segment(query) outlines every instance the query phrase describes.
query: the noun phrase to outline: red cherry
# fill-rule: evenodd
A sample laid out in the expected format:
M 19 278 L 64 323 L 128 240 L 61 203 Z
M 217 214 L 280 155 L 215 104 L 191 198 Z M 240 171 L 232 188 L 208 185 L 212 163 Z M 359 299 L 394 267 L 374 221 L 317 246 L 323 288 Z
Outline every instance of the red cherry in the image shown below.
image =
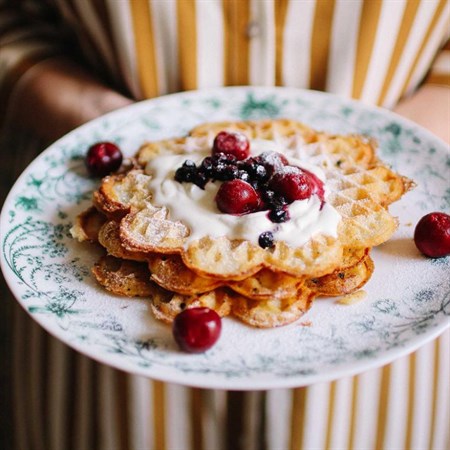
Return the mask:
M 221 331 L 221 318 L 215 311 L 206 307 L 195 307 L 186 309 L 175 317 L 172 330 L 175 340 L 181 349 L 190 353 L 200 353 L 206 351 L 214 345 L 220 337 Z
M 422 217 L 417 224 L 414 233 L 414 239 L 416 247 L 425 255 L 432 258 L 438 258 L 450 255 L 450 215 L 440 212 L 432 212 Z
M 265 167 L 267 171 L 269 176 L 271 176 L 275 173 L 283 170 L 283 166 L 285 166 L 289 164 L 288 160 L 285 155 L 274 151 L 268 151 L 262 153 L 259 157 L 261 162 Z
M 216 202 L 219 210 L 224 213 L 239 215 L 245 214 L 257 211 L 259 209 L 261 202 L 261 198 L 254 188 L 248 183 L 239 179 L 235 179 L 223 183 L 218 190 L 216 197 Z
M 270 181 L 270 188 L 279 195 L 284 197 L 288 203 L 290 203 L 296 200 L 303 200 L 309 198 L 311 195 L 313 190 L 313 186 L 310 178 L 308 174 L 300 169 L 295 167 L 287 166 L 289 169 L 274 174 Z
M 118 146 L 110 142 L 100 142 L 91 146 L 88 150 L 85 161 L 86 167 L 90 175 L 97 177 L 102 177 L 117 170 L 122 163 L 123 157 L 122 153 Z
M 235 156 L 237 160 L 243 160 L 247 158 L 250 154 L 250 145 L 249 141 L 243 133 L 235 132 L 223 131 L 218 133 L 214 140 L 213 145 L 212 154 L 214 155 L 219 153 L 223 153 L 228 154 Z
M 312 189 L 312 194 L 316 194 L 322 202 L 322 203 L 325 202 L 325 190 L 323 181 L 313 173 L 308 171 L 304 169 L 302 169 L 308 176 L 309 177 Z

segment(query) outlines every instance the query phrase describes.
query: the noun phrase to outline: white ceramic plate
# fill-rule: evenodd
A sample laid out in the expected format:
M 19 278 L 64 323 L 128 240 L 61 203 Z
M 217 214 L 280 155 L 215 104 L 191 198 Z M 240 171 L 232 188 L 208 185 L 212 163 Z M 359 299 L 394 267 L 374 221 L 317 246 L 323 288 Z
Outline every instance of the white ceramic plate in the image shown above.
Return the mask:
M 422 129 L 388 112 L 323 93 L 283 88 L 249 88 L 237 87 L 182 93 L 139 103 L 97 119 L 75 130 L 51 146 L 30 165 L 16 183 L 6 201 L 1 214 L 1 262 L 5 278 L 20 303 L 37 322 L 66 344 L 103 363 L 131 372 L 162 380 L 203 387 L 233 389 L 260 389 L 299 386 L 352 374 L 386 363 L 415 349 L 439 334 L 449 325 L 450 308 L 449 257 L 435 260 L 425 258 L 416 250 L 412 238 L 415 225 L 421 216 L 435 210 L 450 212 L 450 191 L 448 183 L 449 153 L 446 145 Z M 380 156 L 397 170 L 416 181 L 417 187 L 392 207 L 393 214 L 399 217 L 399 229 L 390 241 L 373 251 L 375 273 L 365 288 L 366 300 L 350 306 L 339 305 L 335 299 L 320 299 L 299 322 L 278 329 L 262 330 L 250 328 L 230 318 L 224 319 L 221 339 L 210 351 L 199 355 L 184 354 L 176 348 L 169 327 L 154 320 L 149 310 L 148 301 L 115 297 L 100 289 L 90 275 L 90 268 L 97 257 L 89 245 L 81 245 L 70 238 L 69 230 L 76 215 L 87 207 L 95 182 L 87 177 L 82 160 L 88 146 L 100 140 L 110 140 L 118 143 L 126 154 L 132 155 L 143 141 L 181 135 L 198 123 L 228 119 L 254 119 L 268 117 L 285 117 L 297 119 L 321 130 L 342 133 L 363 133 L 376 138 L 380 146 Z

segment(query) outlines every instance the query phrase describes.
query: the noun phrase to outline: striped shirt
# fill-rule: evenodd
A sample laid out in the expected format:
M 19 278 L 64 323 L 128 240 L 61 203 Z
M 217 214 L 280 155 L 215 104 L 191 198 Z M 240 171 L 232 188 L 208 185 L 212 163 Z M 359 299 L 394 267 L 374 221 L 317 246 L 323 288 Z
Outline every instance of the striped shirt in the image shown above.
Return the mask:
M 440 50 L 449 38 L 450 4 L 445 0 L 310 0 L 217 0 L 118 1 L 110 0 L 48 0 L 43 2 L 23 0 L 4 7 L 0 17 L 0 42 L 3 54 L 0 72 L 0 83 L 4 99 L 18 79 L 33 63 L 51 55 L 72 53 L 74 58 L 80 59 L 112 86 L 136 99 L 143 99 L 178 91 L 226 85 L 279 85 L 322 90 L 390 108 L 403 96 L 415 90 L 428 74 L 435 81 L 449 85 L 450 69 L 449 55 Z M 434 64 L 439 77 L 429 70 Z M 22 12 L 17 11 L 17 4 L 22 5 Z
M 74 0 L 0 1 L 0 108 L 4 113 L 12 91 L 23 74 L 36 64 L 55 55 L 71 56 L 119 92 L 138 100 L 184 90 L 227 85 L 276 85 L 322 90 L 390 108 L 425 82 L 450 86 L 450 51 L 444 47 L 449 37 L 450 3 L 445 0 Z M 96 363 L 52 339 L 18 309 L 15 313 L 13 354 L 14 384 L 14 429 L 17 449 L 152 449 L 156 450 L 287 449 L 448 449 L 450 412 L 450 355 L 449 332 L 414 353 L 384 367 L 355 376 L 302 388 L 243 393 L 192 389 L 128 375 Z

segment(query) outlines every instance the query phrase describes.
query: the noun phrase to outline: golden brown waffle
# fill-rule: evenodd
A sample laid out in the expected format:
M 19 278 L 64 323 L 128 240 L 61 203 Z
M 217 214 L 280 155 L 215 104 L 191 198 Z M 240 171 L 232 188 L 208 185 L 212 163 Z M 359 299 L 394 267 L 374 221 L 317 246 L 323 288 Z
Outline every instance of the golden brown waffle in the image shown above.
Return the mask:
M 94 207 L 92 206 L 87 209 L 77 216 L 75 223 L 71 229 L 72 236 L 80 242 L 87 241 L 93 243 L 98 241 L 98 235 L 101 228 L 107 219 L 105 216 Z
M 102 225 L 98 232 L 98 241 L 106 250 L 108 254 L 117 258 L 136 261 L 146 262 L 149 255 L 145 253 L 128 251 L 123 245 L 120 239 L 120 227 L 119 223 L 113 220 L 109 220 Z
M 229 281 L 199 276 L 183 263 L 179 255 L 151 254 L 148 258 L 151 279 L 166 290 L 185 295 L 201 294 L 221 286 L 227 286 L 239 294 L 254 300 L 268 300 L 272 298 L 282 299 L 294 296 L 301 285 L 305 284 L 305 279 L 294 277 L 282 272 L 274 272 L 268 269 L 263 269 L 255 274 L 240 281 Z M 365 268 L 366 260 L 368 256 L 368 249 L 363 250 L 347 250 L 339 268 L 332 273 L 323 277 L 314 278 L 313 285 L 309 280 L 307 286 L 316 291 L 318 295 L 339 295 L 349 293 L 352 286 L 360 287 L 370 277 Z
M 111 256 L 104 256 L 96 263 L 92 270 L 95 278 L 105 289 L 117 295 L 132 297 L 148 297 L 152 294 L 154 287 L 150 280 L 150 274 L 147 265 L 143 263 L 115 258 Z
M 387 208 L 413 186 L 412 182 L 394 172 L 377 158 L 375 141 L 361 136 L 339 136 L 316 131 L 303 124 L 291 120 L 279 119 L 258 121 L 213 123 L 196 126 L 188 136 L 143 144 L 136 156 L 137 163 L 127 172 L 105 177 L 93 197 L 94 207 L 79 216 L 71 232 L 79 240 L 98 241 L 110 255 L 102 258 L 92 270 L 97 281 L 108 290 L 119 295 L 150 297 L 154 317 L 169 323 L 184 309 L 196 306 L 207 306 L 224 316 L 231 314 L 254 327 L 272 327 L 284 325 L 296 320 L 309 309 L 314 297 L 343 295 L 357 290 L 368 281 L 374 269 L 368 250 L 389 239 L 398 224 Z M 152 173 L 145 173 L 145 165 L 152 159 L 165 154 L 186 154 L 210 151 L 214 137 L 222 130 L 240 131 L 252 139 L 270 139 L 279 145 L 279 151 L 318 166 L 324 171 L 329 193 L 327 200 L 341 215 L 337 238 L 318 234 L 301 246 L 291 247 L 280 240 L 267 250 L 246 240 L 234 240 L 224 236 L 217 238 L 205 235 L 194 241 L 189 239 L 191 231 L 184 223 L 172 219 L 165 205 L 153 205 L 149 185 Z
M 351 135 L 341 136 L 317 131 L 301 123 L 288 119 L 269 120 L 238 122 L 229 122 L 207 123 L 196 127 L 185 137 L 146 143 L 142 145 L 137 154 L 137 159 L 142 168 L 150 160 L 161 154 L 181 154 L 196 151 L 208 151 L 211 147 L 213 140 L 217 133 L 224 130 L 241 132 L 251 139 L 265 139 L 274 141 L 289 152 L 301 146 L 301 157 L 308 158 L 313 164 L 330 169 L 358 166 L 368 168 L 375 164 L 377 160 L 375 153 L 376 144 L 374 140 L 361 135 Z
M 232 314 L 249 325 L 260 328 L 272 328 L 286 325 L 297 320 L 311 307 L 315 294 L 306 287 L 302 285 L 297 291 L 295 295 L 291 297 L 280 299 L 275 298 L 266 300 L 252 300 L 237 294 L 233 295 L 232 306 Z
M 130 251 L 180 254 L 185 264 L 199 275 L 227 280 L 242 280 L 264 268 L 285 272 L 296 277 L 322 276 L 338 268 L 343 255 L 343 247 L 364 248 L 376 246 L 387 240 L 395 231 L 397 223 L 384 206 L 397 199 L 409 188 L 409 182 L 376 160 L 372 141 L 359 137 L 330 136 L 324 133 L 318 133 L 303 125 L 290 120 L 270 121 L 206 124 L 195 128 L 188 137 L 151 143 L 151 153 L 145 145 L 139 152 L 138 160 L 143 163 L 158 154 L 183 151 L 188 152 L 208 149 L 216 133 L 223 129 L 238 130 L 253 138 L 270 139 L 284 143 L 288 151 L 300 142 L 313 146 L 315 152 L 321 154 L 331 191 L 329 200 L 342 216 L 338 238 L 322 235 L 315 236 L 301 247 L 292 248 L 280 241 L 269 251 L 246 241 L 230 240 L 226 237 L 216 238 L 205 236 L 196 241 L 188 243 L 189 230 L 184 224 L 171 220 L 169 212 L 164 208 L 152 206 L 147 196 L 145 208 L 135 208 L 121 221 L 120 234 L 124 246 Z M 341 162 L 338 167 L 326 167 L 333 157 L 338 157 Z
M 178 294 L 159 288 L 154 290 L 151 297 L 152 301 L 151 306 L 152 311 L 156 318 L 170 324 L 176 316 L 185 309 L 195 307 L 207 307 L 216 311 L 222 317 L 229 315 L 231 311 L 232 300 L 227 289 L 219 288 L 202 294 L 192 295 L 184 295 Z
M 345 197 L 352 199 L 362 198 L 368 196 L 381 205 L 386 207 L 398 200 L 409 190 L 414 187 L 414 183 L 407 178 L 399 175 L 384 165 L 377 165 L 368 169 L 362 169 L 353 167 L 336 171 L 327 171 L 327 183 L 330 187 L 332 193 L 330 202 L 342 203 L 341 199 Z
M 119 220 L 127 214 L 133 209 L 141 209 L 146 207 L 146 201 L 152 197 L 147 187 L 150 177 L 144 174 L 142 170 L 132 170 L 127 173 L 108 176 L 104 178 L 98 190 L 94 192 L 93 199 L 93 203 L 98 210 L 111 219 Z
M 165 289 L 174 292 L 185 295 L 191 295 L 204 293 L 223 285 L 222 280 L 211 278 L 201 277 L 187 267 L 182 261 L 181 257 L 175 254 L 171 255 L 154 254 L 149 257 L 148 262 L 152 280 Z
M 356 291 L 366 284 L 372 275 L 374 268 L 374 262 L 368 254 L 362 260 L 353 266 L 345 269 L 338 269 L 331 273 L 322 277 L 310 279 L 306 282 L 306 286 L 313 291 L 319 296 L 337 296 L 349 294 Z
M 304 278 L 297 278 L 282 272 L 274 272 L 268 269 L 263 269 L 252 276 L 240 281 L 229 282 L 228 285 L 231 289 L 245 297 L 255 300 L 283 299 L 292 297 L 296 295 L 299 288 L 304 282 Z
M 167 323 L 172 323 L 177 314 L 188 308 L 197 307 L 207 307 L 214 310 L 222 317 L 232 314 L 246 324 L 260 328 L 269 328 L 286 325 L 300 318 L 310 307 L 314 297 L 314 293 L 304 286 L 295 293 L 291 298 L 254 301 L 234 292 L 221 287 L 207 293 L 190 296 L 177 294 L 158 288 L 153 292 L 152 297 L 151 309 L 156 318 Z

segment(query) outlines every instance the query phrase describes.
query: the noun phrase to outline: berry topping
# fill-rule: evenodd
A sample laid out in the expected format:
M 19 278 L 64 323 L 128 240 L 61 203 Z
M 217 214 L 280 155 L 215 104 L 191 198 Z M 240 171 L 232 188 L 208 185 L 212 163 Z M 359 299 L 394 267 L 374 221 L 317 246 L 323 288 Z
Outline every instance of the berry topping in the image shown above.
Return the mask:
M 290 169 L 275 173 L 270 180 L 270 188 L 275 191 L 278 195 L 282 196 L 290 203 L 296 200 L 303 200 L 309 198 L 312 193 L 312 184 L 310 176 L 299 168 L 290 167 Z
M 416 247 L 425 255 L 432 258 L 438 258 L 450 255 L 450 215 L 440 212 L 433 212 L 426 215 L 420 219 L 416 226 L 414 234 L 414 239 Z
M 245 135 L 241 133 L 233 132 L 223 131 L 218 133 L 214 140 L 213 145 L 213 149 L 212 151 L 213 155 L 217 154 L 222 153 L 235 156 L 237 160 L 243 160 L 249 156 L 250 152 L 250 145 L 249 141 Z
M 239 171 L 236 165 L 221 165 L 220 163 L 213 173 L 214 180 L 215 179 L 221 181 L 225 181 L 232 180 L 236 178 L 238 178 Z
M 176 170 L 175 179 L 180 182 L 192 182 L 203 190 L 208 181 L 219 181 L 224 182 L 216 196 L 216 202 L 220 211 L 228 214 L 241 215 L 263 210 L 269 210 L 268 218 L 275 223 L 281 223 L 290 220 L 288 205 L 297 200 L 306 200 L 314 194 L 320 198 L 322 209 L 324 202 L 324 187 L 322 181 L 314 174 L 305 169 L 289 165 L 289 161 L 284 155 L 274 151 L 266 151 L 257 156 L 249 156 L 249 142 L 245 134 L 222 131 L 216 136 L 211 156 L 205 157 L 198 166 L 192 161 L 186 160 L 181 167 Z
M 203 189 L 208 181 L 208 177 L 205 171 L 199 170 L 196 166 L 195 162 L 191 160 L 186 160 L 181 167 L 176 170 L 175 175 L 175 180 L 179 182 L 188 182 L 193 183 L 202 189 Z
M 261 163 L 265 166 L 267 172 L 270 176 L 279 171 L 282 170 L 282 167 L 289 164 L 287 158 L 283 155 L 277 152 L 268 151 L 260 154 L 260 159 Z
M 250 183 L 251 179 L 249 173 L 244 170 L 238 170 L 237 177 L 237 178 L 247 182 Z
M 181 167 L 176 170 L 175 176 L 175 180 L 181 182 L 194 182 L 195 178 L 197 174 L 197 168 L 194 162 L 190 160 L 186 160 Z
M 220 337 L 221 331 L 221 318 L 215 311 L 206 307 L 195 307 L 186 309 L 176 316 L 173 322 L 173 326 L 172 330 L 175 340 L 181 349 L 190 353 L 200 353 L 206 351 L 214 345 Z
M 257 211 L 261 205 L 261 200 L 258 194 L 252 186 L 248 183 L 239 179 L 235 179 L 235 180 L 224 182 L 220 187 L 217 193 L 216 198 L 217 206 L 221 212 L 236 215 L 241 215 Z
M 110 142 L 100 142 L 91 146 L 88 150 L 85 160 L 85 164 L 88 171 L 91 176 L 102 177 L 107 175 L 119 169 L 122 163 L 123 157 L 122 153 L 118 146 Z
M 271 209 L 269 212 L 268 216 L 271 221 L 275 223 L 282 223 L 287 221 L 291 218 L 290 217 L 287 205 L 284 206 L 280 208 Z
M 322 202 L 322 206 L 325 201 L 324 197 L 325 193 L 323 182 L 314 174 L 304 169 L 302 169 L 309 177 L 311 183 L 312 189 L 312 194 L 316 194 Z
M 273 247 L 275 242 L 273 234 L 269 230 L 265 232 L 261 233 L 258 240 L 259 246 L 263 248 L 269 248 Z

